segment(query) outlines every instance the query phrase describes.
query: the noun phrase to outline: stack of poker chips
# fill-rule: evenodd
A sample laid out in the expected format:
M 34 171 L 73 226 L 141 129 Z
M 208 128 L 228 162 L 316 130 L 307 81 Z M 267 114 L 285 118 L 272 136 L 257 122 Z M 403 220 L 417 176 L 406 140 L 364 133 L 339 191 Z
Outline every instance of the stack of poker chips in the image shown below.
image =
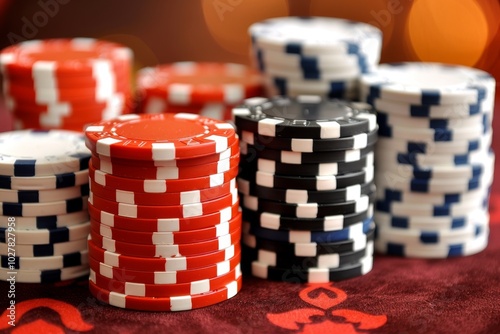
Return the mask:
M 246 100 L 243 106 L 233 109 L 235 125 L 240 136 L 241 158 L 238 181 L 243 217 L 243 268 L 254 276 L 277 281 L 314 283 L 335 281 L 363 275 L 372 269 L 374 227 L 372 217 L 375 190 L 373 183 L 373 149 L 377 138 L 376 115 L 369 110 L 355 108 L 346 102 L 335 100 L 325 100 L 317 96 L 300 96 L 296 98 L 275 97 L 271 99 L 255 98 Z
M 87 38 L 76 38 L 72 39 L 55 39 L 26 41 L 6 48 L 0 53 L 0 65 L 4 76 L 3 87 L 8 109 L 13 115 L 15 129 L 66 129 L 82 132 L 85 124 L 106 119 L 110 119 L 127 112 L 130 107 L 130 98 L 131 94 L 130 79 L 132 56 L 131 50 L 119 44 Z
M 381 65 L 377 71 L 363 77 L 361 81 L 363 98 L 374 106 L 378 114 L 380 140 L 376 149 L 376 171 L 377 197 L 375 219 L 378 230 L 376 249 L 381 252 L 409 257 L 432 258 L 444 258 L 454 256 L 464 256 L 480 252 L 487 246 L 489 229 L 488 202 L 494 167 L 494 155 L 491 150 L 492 130 L 491 123 L 494 109 L 495 79 L 485 72 L 468 67 L 431 63 L 399 63 Z
M 88 275 L 89 271 L 86 241 L 90 230 L 90 226 L 87 208 L 88 186 L 88 163 L 90 155 L 81 133 L 62 130 L 38 131 L 23 130 L 0 133 L 0 253 L 1 257 L 0 270 L 0 279 L 5 280 L 14 278 L 15 282 L 30 283 L 47 283 L 72 279 Z
M 231 109 L 240 104 L 244 99 L 257 96 L 261 96 L 263 92 L 262 79 L 259 72 L 241 64 L 225 63 L 190 62 L 180 62 L 141 69 L 137 75 L 137 105 L 139 113 L 153 114 L 164 113 L 192 113 L 220 120 L 231 120 Z
M 236 183 L 239 157 L 239 141 L 233 126 L 228 123 L 190 114 L 172 114 L 142 115 L 122 115 L 115 120 L 96 123 L 86 128 L 87 147 L 91 149 L 89 210 L 91 218 L 91 230 L 89 242 L 90 269 L 90 291 L 99 300 L 120 308 L 155 311 L 178 311 L 198 308 L 219 303 L 236 295 L 241 287 L 240 257 L 241 219 Z
M 380 30 L 373 26 L 364 23 L 335 18 L 317 17 L 282 17 L 269 19 L 252 25 L 249 30 L 252 40 L 251 56 L 255 65 L 265 77 L 265 85 L 269 96 L 280 95 L 296 97 L 303 94 L 318 95 L 331 98 L 338 98 L 352 100 L 358 100 L 358 80 L 361 74 L 374 69 L 378 63 L 380 58 L 382 42 L 382 34 Z

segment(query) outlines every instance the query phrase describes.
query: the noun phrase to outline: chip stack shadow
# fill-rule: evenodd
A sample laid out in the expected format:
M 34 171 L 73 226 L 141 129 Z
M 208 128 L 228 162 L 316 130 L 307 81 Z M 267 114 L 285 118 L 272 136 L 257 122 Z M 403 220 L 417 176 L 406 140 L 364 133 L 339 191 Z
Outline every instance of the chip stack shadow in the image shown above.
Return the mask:
M 369 105 L 367 109 L 359 109 L 353 104 L 338 100 L 326 100 L 316 96 L 299 96 L 295 98 L 280 97 L 247 99 L 241 107 L 233 109 L 234 120 L 240 139 L 241 155 L 238 181 L 243 217 L 243 253 L 242 264 L 244 271 L 261 278 L 287 282 L 305 282 L 314 283 L 335 281 L 363 275 L 372 269 L 374 226 L 372 216 L 375 189 L 373 183 L 373 150 L 377 137 L 376 117 Z
M 89 209 L 91 220 L 91 229 L 89 241 L 90 291 L 99 300 L 121 308 L 152 311 L 183 311 L 212 305 L 236 296 L 241 287 L 240 256 L 241 216 L 236 185 L 239 157 L 239 141 L 234 128 L 231 124 L 193 114 L 123 115 L 112 121 L 96 123 L 86 128 L 86 143 L 91 152 Z
M 442 258 L 471 255 L 481 251 L 488 245 L 489 223 L 488 203 L 494 168 L 494 154 L 491 148 L 495 87 L 495 79 L 484 71 L 467 67 L 435 63 L 395 63 L 381 65 L 377 71 L 363 76 L 360 83 L 363 100 L 372 104 L 377 111 L 380 138 L 376 148 L 376 170 L 377 198 L 375 212 L 377 231 L 375 247 L 378 252 L 409 257 L 430 258 Z

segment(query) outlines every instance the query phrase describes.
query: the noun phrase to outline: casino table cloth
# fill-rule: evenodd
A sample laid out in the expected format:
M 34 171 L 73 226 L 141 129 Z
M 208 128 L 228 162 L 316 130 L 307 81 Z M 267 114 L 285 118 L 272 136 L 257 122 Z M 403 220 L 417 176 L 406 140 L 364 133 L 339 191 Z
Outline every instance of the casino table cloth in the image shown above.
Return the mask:
M 201 333 L 454 333 L 497 333 L 500 328 L 500 208 L 500 183 L 497 177 L 492 186 L 490 202 L 491 228 L 489 245 L 485 251 L 472 256 L 442 260 L 410 259 L 391 256 L 376 255 L 373 270 L 366 275 L 344 281 L 326 284 L 296 284 L 288 282 L 273 282 L 244 275 L 242 290 L 232 299 L 210 307 L 182 312 L 141 312 L 117 308 L 99 302 L 89 293 L 87 278 L 53 284 L 37 284 L 15 283 L 16 327 L 8 325 L 9 282 L 0 282 L 2 316 L 0 322 L 0 333 L 138 333 L 150 332 Z M 10 117 L 1 111 L 3 130 L 8 126 Z M 498 129 L 500 120 L 494 118 L 493 127 Z M 493 145 L 495 150 L 499 145 L 494 134 Z

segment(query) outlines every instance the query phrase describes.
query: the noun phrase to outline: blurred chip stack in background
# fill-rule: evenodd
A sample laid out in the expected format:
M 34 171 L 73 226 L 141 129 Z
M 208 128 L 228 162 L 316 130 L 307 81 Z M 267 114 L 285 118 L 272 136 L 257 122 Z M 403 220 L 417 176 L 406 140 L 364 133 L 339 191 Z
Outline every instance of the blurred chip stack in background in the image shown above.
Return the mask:
M 385 253 L 410 257 L 441 258 L 470 255 L 481 251 L 488 245 L 489 225 L 489 195 L 493 177 L 495 156 L 491 148 L 495 87 L 495 79 L 484 71 L 468 67 L 434 63 L 397 63 L 380 65 L 378 71 L 365 75 L 361 80 L 362 99 L 373 105 L 377 111 L 380 138 L 376 150 L 376 172 L 377 196 L 375 219 L 378 228 L 376 250 Z
M 244 99 L 262 95 L 263 91 L 261 76 L 257 71 L 241 64 L 197 62 L 179 62 L 140 69 L 137 78 L 137 112 L 151 114 L 164 113 L 192 113 L 220 120 L 231 120 L 231 109 L 241 103 Z
M 361 74 L 366 73 L 374 69 L 379 62 L 382 45 L 382 32 L 377 28 L 368 24 L 335 18 L 317 17 L 304 18 L 298 17 L 284 17 L 270 19 L 250 25 L 249 31 L 252 41 L 251 55 L 254 64 L 264 76 L 268 96 L 281 95 L 294 97 L 300 95 L 319 95 L 325 97 L 358 100 L 358 80 Z
M 89 271 L 86 240 L 90 229 L 87 201 L 89 193 L 88 164 L 90 155 L 81 133 L 63 130 L 32 131 L 31 129 L 0 133 L 0 279 L 5 280 L 14 275 L 17 282 L 30 283 L 43 283 L 63 281 L 88 275 Z
M 12 113 L 15 129 L 62 129 L 82 131 L 86 124 L 115 117 L 128 112 L 131 107 L 131 92 L 130 79 L 133 55 L 131 49 L 115 43 L 87 38 L 75 38 L 73 39 L 54 39 L 26 41 L 6 48 L 0 53 L 0 64 L 4 78 L 3 88 L 8 110 Z

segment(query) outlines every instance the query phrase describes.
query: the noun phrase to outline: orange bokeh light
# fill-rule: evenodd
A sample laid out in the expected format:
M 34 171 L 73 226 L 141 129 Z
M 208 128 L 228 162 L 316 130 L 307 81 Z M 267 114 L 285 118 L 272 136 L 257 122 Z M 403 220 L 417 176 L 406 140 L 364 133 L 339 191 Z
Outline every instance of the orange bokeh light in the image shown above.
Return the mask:
M 418 58 L 423 61 L 430 61 L 459 64 L 470 66 L 474 66 L 481 57 L 487 46 L 489 37 L 489 27 L 486 15 L 475 0 L 417 0 L 410 11 L 406 28 L 406 33 L 412 48 Z
M 220 46 L 232 53 L 240 55 L 248 55 L 250 39 L 247 30 L 251 24 L 268 18 L 285 16 L 289 15 L 288 0 L 275 0 L 271 1 L 263 0 L 254 0 L 250 1 L 238 0 L 204 0 L 201 1 L 206 24 L 212 36 Z

